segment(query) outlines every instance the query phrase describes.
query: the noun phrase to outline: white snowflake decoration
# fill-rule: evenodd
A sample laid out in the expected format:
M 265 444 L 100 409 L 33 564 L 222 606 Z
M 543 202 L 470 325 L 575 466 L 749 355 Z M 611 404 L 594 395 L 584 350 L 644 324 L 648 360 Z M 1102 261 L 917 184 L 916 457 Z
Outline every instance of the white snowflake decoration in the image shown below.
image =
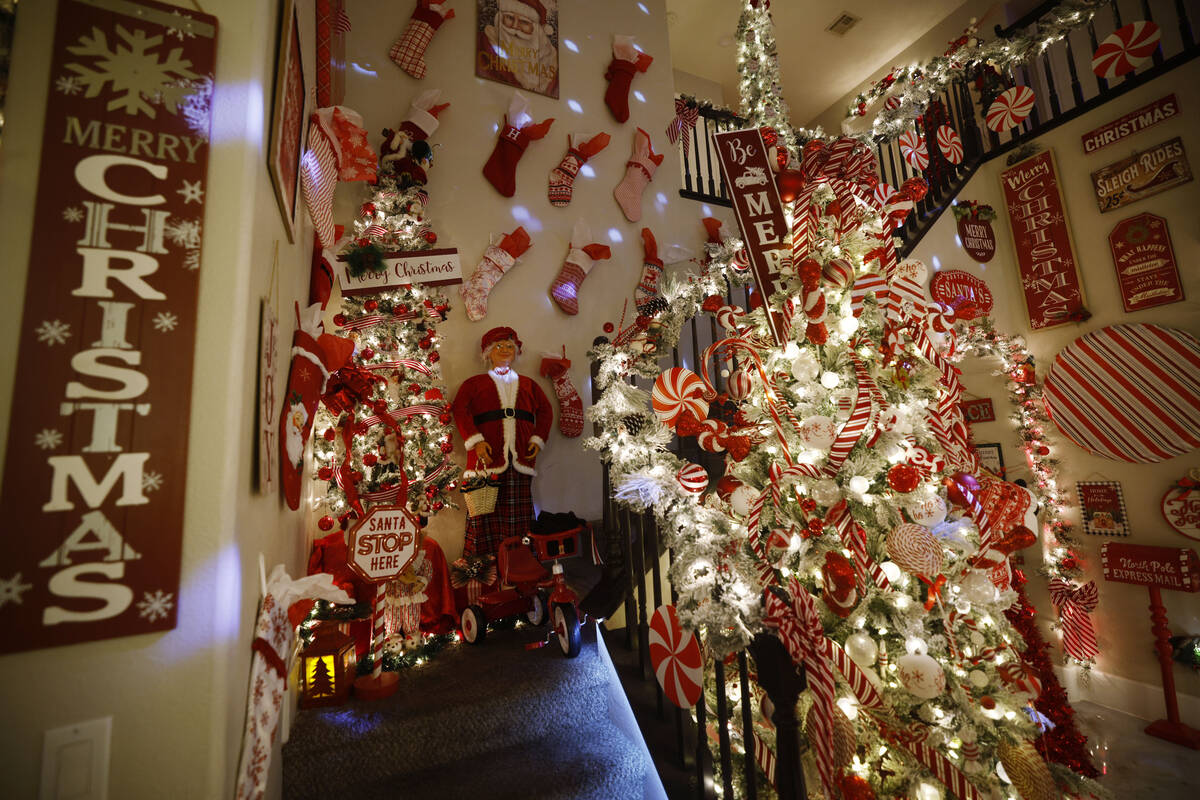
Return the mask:
M 198 270 L 199 266 L 200 250 L 188 250 L 185 256 L 183 264 L 184 268 L 190 271 Z
M 195 34 L 190 29 L 192 21 L 192 17 L 182 14 L 177 10 L 172 12 L 171 16 L 175 18 L 179 23 L 183 23 L 180 27 L 166 26 L 166 35 L 174 37 L 182 42 L 185 38 L 194 38 Z
M 38 341 L 45 343 L 51 346 L 59 344 L 65 344 L 67 340 L 71 335 L 70 330 L 70 325 L 56 319 L 52 321 L 43 321 L 35 331 Z
M 181 82 L 181 87 L 190 90 L 178 104 L 183 117 L 192 133 L 201 140 L 207 142 L 209 138 L 209 125 L 213 88 L 213 80 L 209 75 L 198 80 L 189 82 Z
M 55 90 L 67 96 L 73 96 L 79 93 L 83 89 L 78 80 L 73 76 L 59 76 L 55 82 Z
M 146 32 L 139 29 L 131 31 L 118 23 L 115 35 L 124 42 L 110 45 L 104 32 L 94 26 L 90 34 L 81 36 L 77 45 L 66 48 L 74 55 L 83 59 L 94 57 L 92 64 L 70 63 L 64 67 L 77 75 L 76 80 L 86 89 L 85 98 L 98 97 L 109 83 L 115 96 L 108 100 L 105 108 L 110 111 L 123 110 L 131 116 L 141 113 L 155 119 L 157 111 L 151 104 L 161 102 L 169 113 L 176 114 L 176 106 L 183 96 L 173 83 L 201 77 L 190 70 L 191 62 L 182 57 L 182 48 L 171 48 L 168 53 L 151 52 L 163 44 L 164 36 L 147 36 Z
M 155 491 L 161 488 L 163 484 L 163 478 L 162 474 L 154 471 L 149 471 L 144 474 L 142 478 L 142 487 L 144 491 Z
M 169 332 L 175 330 L 178 324 L 178 317 L 174 314 L 170 312 L 158 312 L 153 319 L 153 327 L 160 332 Z
M 46 428 L 35 435 L 35 444 L 39 449 L 46 450 L 51 450 L 60 446 L 63 440 L 63 435 L 58 430 Z
M 199 180 L 193 182 L 183 179 L 181 188 L 177 190 L 177 193 L 183 195 L 185 203 L 202 203 L 204 191 L 201 187 Z
M 189 249 L 195 249 L 200 247 L 201 237 L 201 224 L 199 220 L 176 219 L 172 218 L 167 223 L 164 229 L 166 237 L 174 244 Z
M 173 607 L 173 593 L 167 593 L 161 590 L 153 592 L 144 592 L 144 599 L 137 604 L 139 611 L 139 616 L 150 622 L 166 618 Z
M 84 217 L 84 213 L 82 209 L 76 206 L 72 206 L 64 209 L 62 213 L 63 219 L 68 222 L 75 223 L 82 221 Z
M 32 588 L 32 584 L 27 584 L 22 582 L 22 573 L 18 572 L 8 579 L 0 579 L 0 608 L 4 607 L 10 601 L 17 605 L 22 605 L 22 594 L 26 591 Z

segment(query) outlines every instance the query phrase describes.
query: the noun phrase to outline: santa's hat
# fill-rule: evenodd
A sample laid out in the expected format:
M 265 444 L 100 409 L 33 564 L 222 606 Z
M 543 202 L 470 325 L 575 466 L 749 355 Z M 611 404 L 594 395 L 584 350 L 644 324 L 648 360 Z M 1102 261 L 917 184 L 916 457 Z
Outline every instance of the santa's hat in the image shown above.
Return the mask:
M 497 7 L 499 11 L 517 14 L 524 17 L 528 17 L 536 14 L 541 25 L 547 26 L 547 11 L 541 0 L 497 0 Z
M 440 89 L 431 89 L 423 92 L 412 102 L 408 115 L 400 126 L 400 131 L 406 133 L 414 140 L 425 140 L 435 132 L 439 125 L 439 116 L 451 103 L 438 104 L 441 94 Z
M 521 352 L 522 344 L 515 331 L 511 327 L 502 326 L 493 328 L 486 332 L 481 339 L 481 352 L 486 352 L 489 347 L 498 342 L 509 340 L 516 345 L 518 353 Z

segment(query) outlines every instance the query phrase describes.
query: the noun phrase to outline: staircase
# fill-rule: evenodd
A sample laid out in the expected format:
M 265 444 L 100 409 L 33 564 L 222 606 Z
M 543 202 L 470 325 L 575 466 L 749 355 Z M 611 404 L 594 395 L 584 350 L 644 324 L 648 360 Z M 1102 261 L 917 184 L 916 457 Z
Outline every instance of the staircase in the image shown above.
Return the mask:
M 482 800 L 616 800 L 665 797 L 645 747 L 637 733 L 612 665 L 591 623 L 584 627 L 584 647 L 576 659 L 565 659 L 555 644 L 531 651 L 525 645 L 543 639 L 547 629 L 521 625 L 511 630 L 490 630 L 483 645 L 452 644 L 423 666 L 400 672 L 400 690 L 390 698 L 373 702 L 351 701 L 348 706 L 300 711 L 283 750 L 283 797 L 289 800 L 348 797 L 360 800 L 448 797 Z

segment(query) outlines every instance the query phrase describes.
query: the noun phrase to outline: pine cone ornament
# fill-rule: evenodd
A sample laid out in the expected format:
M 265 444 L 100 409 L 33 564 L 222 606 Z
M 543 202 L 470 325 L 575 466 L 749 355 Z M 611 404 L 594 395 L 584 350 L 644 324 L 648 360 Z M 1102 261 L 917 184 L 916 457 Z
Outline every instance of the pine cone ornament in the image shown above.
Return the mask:
M 1031 742 L 1025 740 L 1015 744 L 1006 740 L 1000 743 L 997 749 L 999 759 L 1010 779 L 1023 800 L 1057 800 L 1061 797 L 1054 780 L 1046 764 Z
M 622 418 L 622 424 L 630 435 L 638 435 L 645 425 L 645 421 L 640 415 L 630 415 Z
M 848 769 L 851 765 L 856 752 L 856 734 L 852 723 L 839 708 L 835 707 L 833 715 L 833 754 L 836 767 L 840 769 Z M 814 733 L 812 729 L 815 719 L 811 708 L 805 719 L 805 735 L 809 742 L 813 741 Z

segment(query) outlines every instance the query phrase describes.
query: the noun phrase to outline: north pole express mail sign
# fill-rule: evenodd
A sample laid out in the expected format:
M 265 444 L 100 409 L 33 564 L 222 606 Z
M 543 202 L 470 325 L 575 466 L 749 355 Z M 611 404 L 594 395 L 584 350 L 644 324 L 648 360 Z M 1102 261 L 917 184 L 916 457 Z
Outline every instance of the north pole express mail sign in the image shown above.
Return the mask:
M 1071 314 L 1083 308 L 1084 298 L 1053 157 L 1049 150 L 1020 162 L 1000 175 L 1009 216 L 1027 312 L 1031 328 L 1037 330 L 1071 322 Z
M 0 653 L 171 629 L 176 623 L 201 239 L 209 145 L 209 121 L 217 27 L 215 17 L 143 0 L 60 0 L 54 38 L 27 286 L 21 321 L 17 367 L 0 506 L 5 521 L 0 538 Z

